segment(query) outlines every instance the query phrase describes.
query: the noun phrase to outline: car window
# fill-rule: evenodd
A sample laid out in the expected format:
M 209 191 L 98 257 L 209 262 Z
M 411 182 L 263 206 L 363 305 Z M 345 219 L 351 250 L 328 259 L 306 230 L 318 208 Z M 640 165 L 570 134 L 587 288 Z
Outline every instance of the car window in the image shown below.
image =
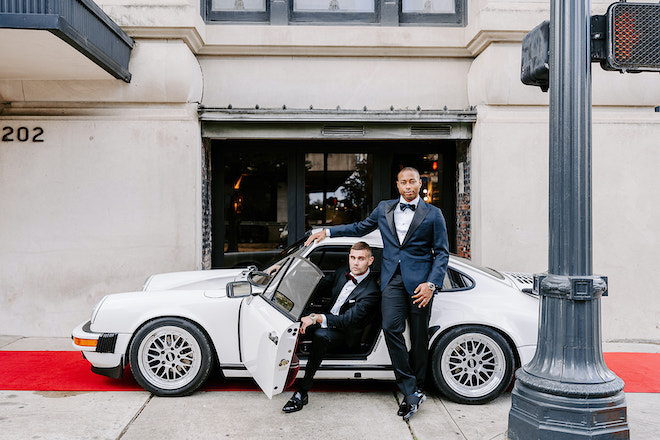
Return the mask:
M 350 250 L 350 246 L 346 245 L 330 245 L 328 246 L 322 246 L 318 247 L 311 252 L 308 258 L 326 274 L 332 273 L 342 266 L 348 264 L 348 257 Z M 372 248 L 372 253 L 374 257 L 374 262 L 371 267 L 372 271 L 376 273 L 380 273 L 380 268 L 382 256 L 382 248 Z
M 320 246 L 313 250 L 308 257 L 311 261 L 325 273 L 333 272 L 341 266 L 349 264 L 347 257 L 351 246 Z
M 474 282 L 471 278 L 464 274 L 451 268 L 448 268 L 446 274 L 442 287 L 442 291 L 447 291 L 466 290 L 471 288 L 474 286 Z
M 323 276 L 322 272 L 313 264 L 309 260 L 299 257 L 290 257 L 282 266 L 264 292 L 263 295 L 274 307 L 288 315 L 292 320 L 297 321 L 300 317 L 304 307 L 315 288 L 318 282 Z
M 297 242 L 283 250 L 277 255 L 265 264 L 264 263 L 263 268 L 266 272 L 270 268 L 277 266 L 282 266 L 287 258 L 294 255 L 300 255 L 305 252 L 306 247 L 303 245 L 307 237 L 304 238 L 297 241 Z

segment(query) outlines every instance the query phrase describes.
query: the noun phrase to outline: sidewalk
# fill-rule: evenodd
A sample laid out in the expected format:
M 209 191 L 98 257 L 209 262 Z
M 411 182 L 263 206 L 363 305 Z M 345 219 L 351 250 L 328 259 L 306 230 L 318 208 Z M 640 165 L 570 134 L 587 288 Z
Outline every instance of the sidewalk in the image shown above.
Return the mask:
M 269 400 L 262 392 L 199 392 L 185 398 L 158 398 L 146 392 L 64 392 L 0 391 L 0 439 L 82 440 L 93 439 L 111 440 L 216 439 L 336 439 L 505 440 L 511 397 L 509 393 L 486 405 L 476 406 L 456 404 L 432 394 L 408 424 L 396 415 L 398 395 L 388 392 L 310 392 L 310 403 L 299 413 L 285 414 L 280 410 L 291 393 L 280 394 Z M 647 439 L 660 438 L 660 394 L 627 393 L 630 439 Z M 27 338 L 0 335 L 0 350 L 73 350 L 68 338 Z M 606 345 L 604 351 L 659 352 L 660 346 L 648 344 Z

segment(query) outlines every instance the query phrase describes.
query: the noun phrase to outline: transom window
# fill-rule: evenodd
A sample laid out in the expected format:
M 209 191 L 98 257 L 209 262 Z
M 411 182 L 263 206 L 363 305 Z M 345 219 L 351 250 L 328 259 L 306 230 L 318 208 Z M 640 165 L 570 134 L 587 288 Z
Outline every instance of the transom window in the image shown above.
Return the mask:
M 467 0 L 397 0 L 393 2 L 381 0 L 206 0 L 207 4 L 205 13 L 207 21 L 216 22 L 236 22 L 267 23 L 279 25 L 296 24 L 321 24 L 326 23 L 353 24 L 412 25 L 465 26 L 466 20 Z

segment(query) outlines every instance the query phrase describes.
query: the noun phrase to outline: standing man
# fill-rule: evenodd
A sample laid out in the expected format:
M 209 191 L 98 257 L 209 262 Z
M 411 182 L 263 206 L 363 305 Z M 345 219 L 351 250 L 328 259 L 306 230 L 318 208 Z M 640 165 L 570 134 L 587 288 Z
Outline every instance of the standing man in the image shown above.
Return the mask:
M 375 277 L 371 274 L 370 267 L 374 260 L 370 246 L 364 242 L 357 242 L 352 246 L 348 256 L 349 267 L 344 266 L 335 271 L 333 275 L 323 278 L 319 284 L 318 290 L 331 290 L 332 294 L 331 299 L 325 307 L 325 314 L 311 314 L 302 318 L 301 334 L 313 333 L 311 351 L 305 370 L 305 374 L 297 390 L 282 410 L 287 413 L 301 410 L 308 402 L 308 392 L 311 388 L 314 376 L 326 354 L 332 348 L 344 345 L 350 347 L 359 344 L 364 329 L 374 317 L 377 317 L 380 306 L 381 292 Z
M 401 198 L 381 202 L 366 220 L 351 224 L 337 226 L 317 232 L 308 238 L 306 245 L 329 236 L 362 236 L 376 229 L 380 230 L 384 246 L 381 274 L 383 330 L 398 386 L 404 397 L 397 414 L 408 420 L 426 399 L 423 388 L 427 368 L 428 352 L 428 328 L 433 296 L 443 284 L 449 257 L 446 224 L 440 209 L 424 202 L 419 196 L 422 183 L 418 170 L 407 167 L 398 172 L 396 184 Z M 403 334 L 406 322 L 408 318 L 410 328 L 411 348 L 408 352 Z

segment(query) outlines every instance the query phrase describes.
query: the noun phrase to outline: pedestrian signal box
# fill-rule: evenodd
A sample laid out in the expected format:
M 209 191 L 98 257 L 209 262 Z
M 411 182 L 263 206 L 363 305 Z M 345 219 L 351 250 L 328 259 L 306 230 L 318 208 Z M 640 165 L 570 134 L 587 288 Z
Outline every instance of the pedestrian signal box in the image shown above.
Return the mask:
M 602 69 L 631 73 L 642 72 L 660 72 L 660 4 L 618 2 L 610 5 L 606 14 L 591 16 L 591 62 L 600 62 Z M 544 91 L 548 91 L 549 83 L 550 22 L 545 21 L 524 37 L 522 43 L 521 80 L 524 84 L 538 86 Z
M 619 2 L 611 5 L 606 15 L 607 29 L 607 54 L 606 59 L 601 61 L 601 66 L 607 70 L 617 70 L 623 72 L 632 72 L 653 71 L 660 72 L 660 3 L 654 4 L 631 3 Z

